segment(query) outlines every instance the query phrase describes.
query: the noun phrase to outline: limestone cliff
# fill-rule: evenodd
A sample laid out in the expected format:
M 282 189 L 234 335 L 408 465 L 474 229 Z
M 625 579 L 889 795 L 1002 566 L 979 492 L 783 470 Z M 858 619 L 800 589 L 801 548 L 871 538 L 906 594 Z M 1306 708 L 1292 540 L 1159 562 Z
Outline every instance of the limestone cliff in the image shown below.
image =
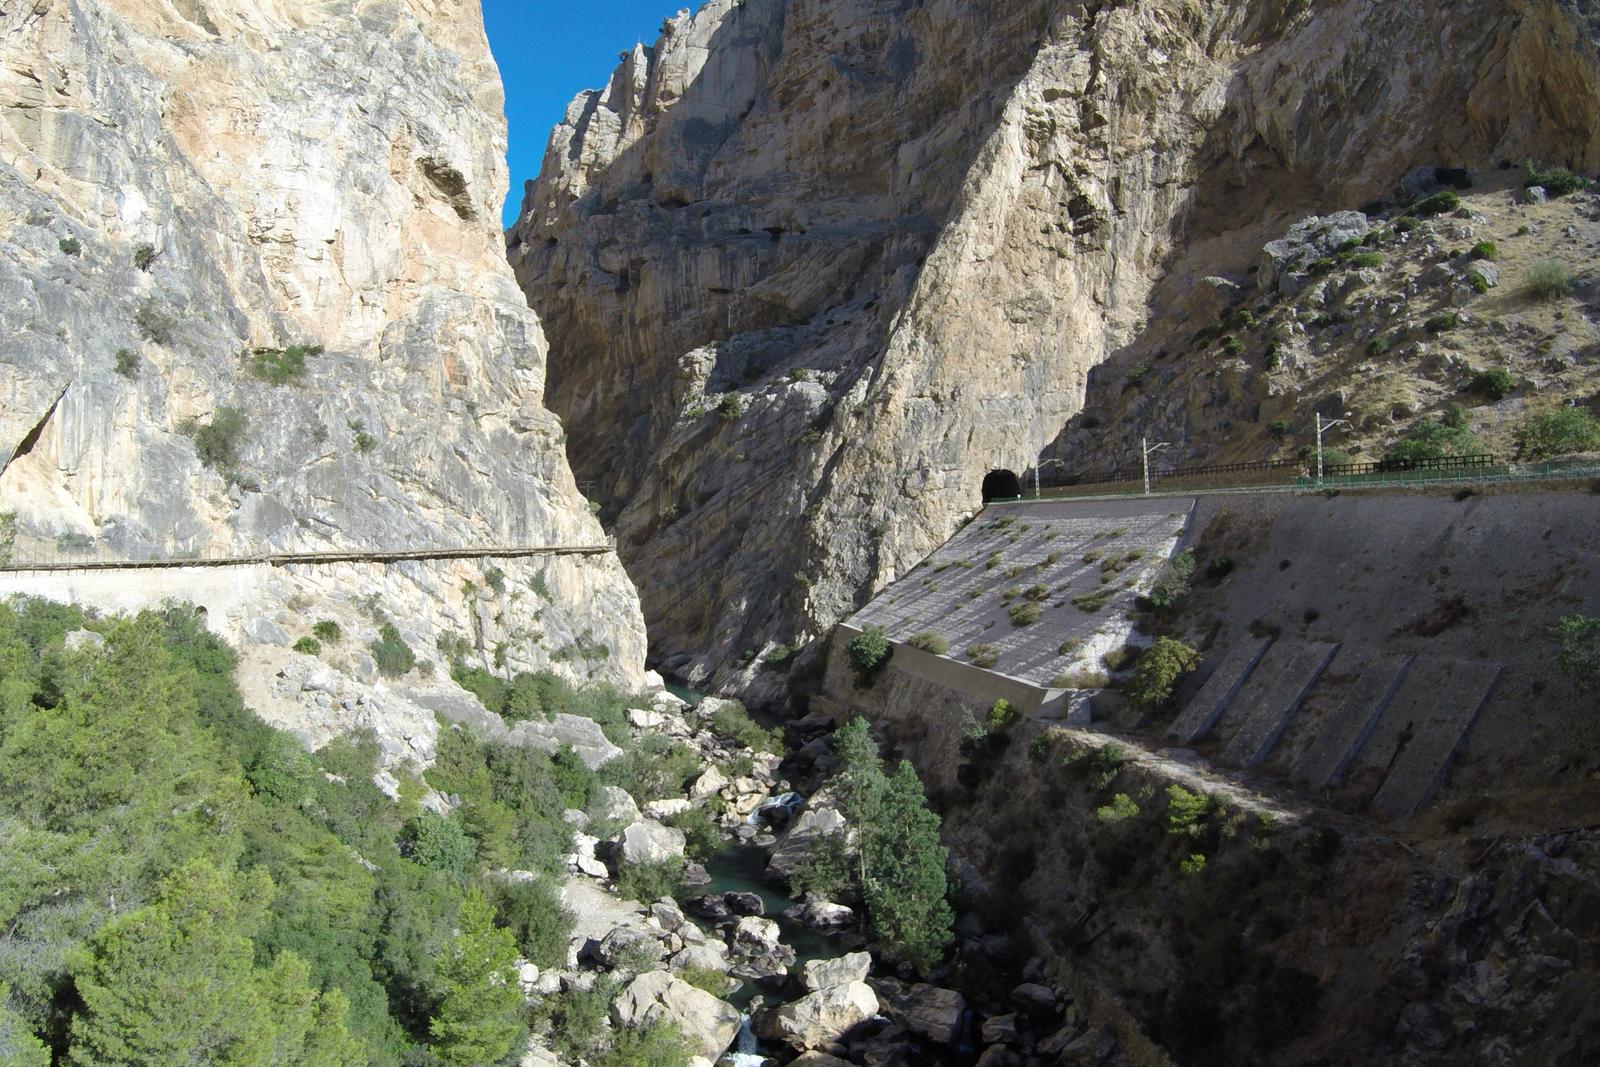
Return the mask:
M 19 556 L 48 547 L 120 557 L 603 543 L 604 536 L 566 466 L 560 422 L 541 405 L 546 341 L 503 259 L 496 227 L 506 184 L 501 87 L 476 3 L 457 0 L 26 0 L 0 5 L 0 411 L 0 509 L 19 513 Z M 275 666 L 292 655 L 282 646 L 322 616 L 354 630 L 337 657 L 356 676 L 373 676 L 362 648 L 381 618 L 392 620 L 419 655 L 435 660 L 435 639 L 453 631 L 504 668 L 544 667 L 641 683 L 644 634 L 636 597 L 615 555 L 241 571 L 225 596 L 225 629 Z M 115 582 L 117 606 L 185 593 L 159 573 Z
M 1592 40 L 1599 5 L 1589 0 L 1483 0 L 1409 5 L 1291 0 L 1145 0 L 1116 4 L 1078 0 L 755 0 L 717 0 L 667 23 L 655 47 L 626 55 L 607 89 L 580 95 L 556 131 L 509 244 L 519 280 L 554 341 L 547 402 L 568 422 L 575 469 L 595 482 L 641 596 L 661 662 L 698 678 L 733 654 L 812 638 L 943 540 L 978 504 L 986 471 L 1026 471 L 1082 405 L 1088 371 L 1169 318 L 1191 315 L 1201 279 L 1254 265 L 1265 242 L 1308 213 L 1373 200 L 1421 164 L 1477 166 L 1530 156 L 1591 169 L 1600 166 L 1600 67 Z

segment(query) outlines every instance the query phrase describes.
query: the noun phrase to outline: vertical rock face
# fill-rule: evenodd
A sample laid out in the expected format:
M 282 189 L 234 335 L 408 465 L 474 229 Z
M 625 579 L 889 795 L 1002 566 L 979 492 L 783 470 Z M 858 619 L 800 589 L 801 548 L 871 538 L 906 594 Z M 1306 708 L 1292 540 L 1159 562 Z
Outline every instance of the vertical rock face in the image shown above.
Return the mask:
M 243 552 L 594 544 L 604 537 L 566 466 L 561 425 L 542 405 L 546 342 L 502 257 L 497 218 L 505 189 L 503 95 L 475 1 L 442 0 L 29 0 L 0 9 L 0 379 L 0 509 L 19 513 L 21 552 L 41 541 L 93 546 L 114 556 L 223 555 Z M 595 667 L 622 681 L 640 682 L 645 638 L 636 598 L 615 556 L 397 566 L 370 588 L 317 570 L 278 576 L 236 619 L 263 612 L 287 628 L 371 593 L 420 653 L 454 629 L 508 666 Z M 274 385 L 273 367 L 292 366 L 297 346 L 312 346 L 302 374 Z M 230 408 L 243 416 L 239 432 L 224 434 Z
M 655 48 L 627 55 L 606 90 L 580 95 L 555 133 L 510 242 L 518 279 L 554 340 L 548 402 L 568 422 L 574 467 L 597 482 L 666 665 L 700 676 L 721 654 L 813 637 L 940 542 L 977 506 L 987 471 L 1024 472 L 1081 405 L 1088 370 L 1188 303 L 1201 277 L 1251 265 L 1263 239 L 1314 207 L 1365 203 L 1419 165 L 1537 157 L 1600 166 L 1593 0 L 1490 0 L 1412 5 L 1276 0 L 1085 2 L 1078 0 L 798 0 L 751 3 L 717 0 L 667 23 Z

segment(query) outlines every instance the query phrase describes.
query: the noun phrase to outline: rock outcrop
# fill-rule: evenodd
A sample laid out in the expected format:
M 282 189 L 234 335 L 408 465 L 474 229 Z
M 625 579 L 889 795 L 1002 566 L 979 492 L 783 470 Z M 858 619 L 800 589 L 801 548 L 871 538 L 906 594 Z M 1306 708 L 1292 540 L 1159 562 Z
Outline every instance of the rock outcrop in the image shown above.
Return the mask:
M 657 45 L 628 54 L 607 88 L 578 97 L 557 129 L 509 244 L 520 283 L 555 341 L 547 401 L 568 421 L 577 471 L 593 480 L 640 593 L 662 663 L 698 680 L 747 649 L 748 672 L 718 680 L 758 691 L 782 679 L 753 658 L 772 643 L 803 644 L 923 556 L 978 505 L 986 471 L 1025 472 L 1082 404 L 1087 372 L 1168 316 L 1185 314 L 1202 278 L 1252 266 L 1263 244 L 1303 216 L 1380 197 L 1421 164 L 1486 165 L 1530 156 L 1590 169 L 1600 165 L 1593 0 L 1494 0 L 1406 5 L 1336 2 L 1141 0 L 1120 5 L 1043 0 L 752 4 L 717 0 L 668 22 Z
M 263 553 L 604 543 L 604 536 L 566 466 L 560 422 L 541 405 L 546 344 L 503 259 L 496 225 L 505 188 L 503 94 L 476 4 L 465 0 L 184 0 L 33 0 L 0 8 L 0 331 L 0 510 L 19 513 L 18 554 L 79 551 L 115 558 L 236 556 Z M 211 622 L 260 658 L 245 673 L 265 679 L 294 656 L 283 646 L 323 617 L 343 624 L 347 650 L 364 648 L 385 617 L 425 660 L 442 634 L 462 637 L 485 663 L 643 683 L 644 631 L 634 592 L 614 555 L 239 569 Z M 187 595 L 185 580 L 147 571 L 117 579 L 117 606 Z M 276 697 L 266 683 L 248 696 L 271 716 Z M 371 674 L 363 652 L 339 656 L 355 675 Z

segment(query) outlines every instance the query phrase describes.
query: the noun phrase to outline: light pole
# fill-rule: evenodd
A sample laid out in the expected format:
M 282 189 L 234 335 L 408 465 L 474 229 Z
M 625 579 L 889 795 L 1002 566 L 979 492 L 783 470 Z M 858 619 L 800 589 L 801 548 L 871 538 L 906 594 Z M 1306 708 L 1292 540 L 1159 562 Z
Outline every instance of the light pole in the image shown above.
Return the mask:
M 1149 496 L 1151 492 L 1151 486 L 1149 460 L 1152 455 L 1169 447 L 1169 443 L 1163 442 L 1158 443 L 1154 446 L 1150 445 L 1147 438 L 1141 438 L 1143 469 L 1144 495 Z
M 1324 475 L 1324 460 L 1323 437 L 1325 431 L 1341 425 L 1349 429 L 1351 425 L 1348 419 L 1351 413 L 1346 411 L 1343 418 L 1333 419 L 1325 419 L 1320 413 L 1316 413 L 1316 448 L 1317 456 L 1316 483 L 1319 487 L 1323 483 Z
M 1065 466 L 1065 461 L 1058 459 L 1052 459 L 1037 463 L 1034 470 L 1035 494 L 1035 499 L 1039 499 L 1041 495 L 1041 483 L 1040 476 L 1042 468 L 1052 465 Z

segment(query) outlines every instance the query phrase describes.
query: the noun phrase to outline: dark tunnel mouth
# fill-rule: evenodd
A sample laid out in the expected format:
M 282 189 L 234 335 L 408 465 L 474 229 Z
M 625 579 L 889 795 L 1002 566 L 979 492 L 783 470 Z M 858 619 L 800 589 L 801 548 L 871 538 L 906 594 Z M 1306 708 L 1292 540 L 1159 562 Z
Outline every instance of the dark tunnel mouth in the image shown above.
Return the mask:
M 1021 482 L 1017 474 L 1007 469 L 997 469 L 989 472 L 985 477 L 982 484 L 982 501 L 986 504 L 993 501 L 1019 498 L 1022 494 Z

